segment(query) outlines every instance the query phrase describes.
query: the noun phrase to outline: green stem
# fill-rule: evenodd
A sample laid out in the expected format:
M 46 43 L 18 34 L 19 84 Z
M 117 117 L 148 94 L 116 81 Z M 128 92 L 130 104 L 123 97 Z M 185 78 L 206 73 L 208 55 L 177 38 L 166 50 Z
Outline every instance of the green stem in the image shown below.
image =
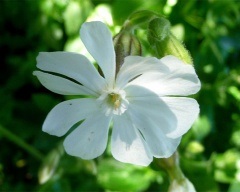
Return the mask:
M 178 153 L 176 151 L 172 156 L 168 158 L 156 159 L 155 160 L 156 164 L 165 170 L 168 174 L 170 179 L 170 181 L 176 180 L 180 181 L 184 179 L 185 179 L 185 177 L 179 165 Z
M 140 11 L 137 11 L 130 15 L 129 17 L 126 21 L 123 26 L 123 29 L 127 31 L 131 31 L 138 26 L 144 24 L 144 23 L 147 24 L 153 19 L 157 17 L 157 18 L 162 17 L 162 16 L 152 11 L 144 10 Z
M 8 130 L 2 126 L 0 124 L 0 133 L 8 139 L 25 150 L 26 151 L 37 159 L 41 161 L 43 161 L 44 157 L 41 153 L 30 145 L 28 144 L 22 139 L 16 135 L 12 133 Z

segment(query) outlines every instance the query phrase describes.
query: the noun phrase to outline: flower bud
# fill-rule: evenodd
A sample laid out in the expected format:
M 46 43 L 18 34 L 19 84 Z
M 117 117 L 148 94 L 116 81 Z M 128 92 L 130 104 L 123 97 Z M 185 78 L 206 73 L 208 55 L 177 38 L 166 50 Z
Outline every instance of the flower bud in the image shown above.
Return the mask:
M 47 181 L 51 179 L 55 172 L 59 163 L 61 157 L 63 153 L 63 149 L 62 147 L 58 147 L 58 148 L 51 151 L 46 157 L 42 165 L 39 170 L 38 175 L 39 183 L 42 184 L 46 183 Z
M 196 190 L 191 182 L 186 178 L 185 178 L 181 180 L 174 180 L 172 181 L 168 190 L 168 192 L 196 192 Z
M 114 40 L 114 45 L 116 56 L 116 71 L 118 72 L 124 61 L 124 59 L 126 56 L 133 55 L 140 55 L 142 54 L 142 50 L 141 45 L 139 41 L 134 35 L 127 31 L 124 30 L 122 31 L 114 37 L 113 42 Z
M 166 41 L 167 38 L 169 38 L 171 25 L 169 21 L 167 19 L 161 18 L 155 18 L 149 23 L 148 30 L 148 39 L 151 45 L 152 44 L 156 44 L 156 40 L 158 42 L 160 42 Z
M 153 46 L 157 53 L 157 54 L 160 58 L 165 56 L 168 55 L 173 55 L 184 61 L 185 63 L 192 64 L 192 59 L 189 52 L 188 51 L 185 47 L 182 42 L 181 42 L 171 33 L 170 28 L 171 27 L 170 22 L 166 19 L 162 17 L 160 18 L 156 18 L 150 21 L 148 28 L 148 39 L 149 43 Z

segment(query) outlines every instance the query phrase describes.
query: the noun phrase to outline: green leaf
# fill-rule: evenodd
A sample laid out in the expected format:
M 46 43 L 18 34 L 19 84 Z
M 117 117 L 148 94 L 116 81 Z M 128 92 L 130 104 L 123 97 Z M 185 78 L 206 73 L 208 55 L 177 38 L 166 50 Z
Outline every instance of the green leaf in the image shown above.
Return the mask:
M 183 171 L 187 178 L 188 178 L 191 180 L 197 191 L 219 191 L 218 188 L 217 184 L 212 177 L 209 167 L 209 162 L 205 161 L 195 161 L 184 158 L 181 158 L 180 160 L 180 164 Z
M 239 192 L 240 190 L 240 182 L 238 181 L 239 182 L 234 182 L 231 184 L 229 189 L 228 192 Z
M 54 107 L 58 102 L 59 104 L 59 101 L 54 99 L 51 95 L 39 93 L 37 94 L 33 94 L 32 96 L 32 100 L 35 105 L 40 109 L 45 112 L 47 112 L 51 110 L 53 106 Z
M 116 191 L 141 191 L 147 189 L 148 187 L 151 183 L 156 177 L 156 173 L 154 171 L 147 167 L 141 167 L 128 164 L 121 163 L 112 159 L 105 159 L 100 162 L 98 169 L 98 173 L 97 175 L 98 183 L 101 185 L 106 189 Z
M 69 184 L 68 180 L 64 179 L 57 179 L 46 183 L 47 184 L 41 185 L 39 186 L 37 190 L 37 192 L 44 192 L 48 191 L 55 192 L 60 192 L 71 191 L 70 182 Z
M 82 23 L 86 20 L 88 15 L 91 13 L 92 9 L 91 3 L 87 0 L 83 0 L 77 1 L 71 0 L 73 1 L 69 1 L 65 11 L 64 10 L 63 16 L 65 27 L 67 35 L 75 35 L 79 33 L 79 30 Z
M 215 164 L 214 176 L 217 181 L 225 183 L 229 183 L 233 182 L 236 179 L 237 169 L 238 171 L 237 162 L 240 161 L 240 153 L 238 150 L 234 149 L 230 149 L 225 152 L 226 153 L 221 154 L 217 154 L 214 159 L 215 159 L 214 165 Z
M 195 122 L 192 128 L 192 130 L 194 134 L 194 135 L 198 140 L 202 140 L 203 139 L 210 133 L 212 125 L 211 126 L 211 122 L 208 116 L 203 115 L 199 117 Z

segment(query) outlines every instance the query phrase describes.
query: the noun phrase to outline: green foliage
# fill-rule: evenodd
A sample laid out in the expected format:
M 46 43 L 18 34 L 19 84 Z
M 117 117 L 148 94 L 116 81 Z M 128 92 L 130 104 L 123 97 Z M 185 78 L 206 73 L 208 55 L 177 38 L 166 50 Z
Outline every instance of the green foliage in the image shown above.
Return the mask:
M 142 191 L 147 189 L 152 181 L 156 179 L 156 172 L 147 167 L 138 167 L 133 165 L 125 164 L 118 162 L 115 161 L 117 160 L 108 159 L 104 159 L 106 160 L 101 161 L 98 167 L 98 172 L 97 176 L 99 184 L 103 186 L 106 189 L 113 191 Z
M 79 39 L 79 29 L 82 23 L 91 17 L 104 20 L 115 35 L 132 12 L 146 9 L 165 16 L 171 23 L 171 32 L 184 43 L 192 56 L 194 65 L 202 84 L 202 89 L 195 97 L 199 102 L 201 110 L 199 118 L 188 133 L 184 136 L 179 149 L 181 159 L 180 163 L 184 173 L 195 186 L 198 191 L 224 191 L 233 192 L 240 191 L 240 89 L 240 68 L 239 64 L 240 56 L 240 2 L 232 0 L 186 1 L 177 1 L 174 5 L 173 1 L 157 0 L 50 0 L 33 1 L 29 0 L 15 1 L 1 0 L 0 5 L 0 29 L 1 33 L 0 44 L 1 55 L 0 96 L 0 191 L 164 191 L 169 182 L 164 172 L 155 169 L 151 166 L 146 168 L 141 168 L 117 162 L 107 153 L 93 161 L 86 161 L 63 154 L 58 151 L 62 144 L 62 138 L 53 137 L 42 132 L 41 127 L 44 120 L 51 108 L 61 101 L 67 98 L 54 94 L 43 88 L 32 74 L 36 64 L 36 58 L 39 51 L 78 51 L 85 54 L 85 50 Z M 147 32 L 141 29 L 134 34 L 139 38 L 143 46 L 143 55 L 155 54 L 147 40 Z M 39 178 L 45 168 L 49 177 L 39 184 Z

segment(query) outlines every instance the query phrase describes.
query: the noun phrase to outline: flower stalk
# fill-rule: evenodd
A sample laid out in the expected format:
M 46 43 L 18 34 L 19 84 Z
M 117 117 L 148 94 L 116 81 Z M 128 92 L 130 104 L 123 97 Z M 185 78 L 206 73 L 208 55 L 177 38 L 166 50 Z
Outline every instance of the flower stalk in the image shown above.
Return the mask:
M 156 159 L 157 164 L 167 172 L 169 176 L 170 180 L 175 180 L 173 179 L 181 180 L 185 178 L 185 177 L 179 165 L 179 159 L 178 154 L 176 151 L 173 155 L 168 158 Z
M 26 151 L 31 155 L 40 161 L 43 161 L 44 157 L 43 154 L 42 154 L 36 149 L 27 143 L 22 139 L 16 135 L 12 133 L 8 130 L 2 126 L 0 124 L 0 134 L 6 137 L 6 138 L 14 143 Z
M 123 29 L 128 31 L 132 31 L 133 30 L 139 26 L 142 25 L 147 24 L 152 20 L 155 18 L 162 17 L 162 16 L 152 11 L 146 10 L 140 10 L 142 11 L 137 11 L 130 15 L 123 25 Z
M 177 152 L 175 152 L 172 156 L 168 158 L 156 159 L 155 160 L 156 164 L 167 172 L 169 177 L 170 183 L 169 192 L 176 192 L 174 191 L 183 192 L 194 192 L 196 191 L 194 187 L 190 181 L 186 178 L 180 167 L 179 162 L 179 156 Z

